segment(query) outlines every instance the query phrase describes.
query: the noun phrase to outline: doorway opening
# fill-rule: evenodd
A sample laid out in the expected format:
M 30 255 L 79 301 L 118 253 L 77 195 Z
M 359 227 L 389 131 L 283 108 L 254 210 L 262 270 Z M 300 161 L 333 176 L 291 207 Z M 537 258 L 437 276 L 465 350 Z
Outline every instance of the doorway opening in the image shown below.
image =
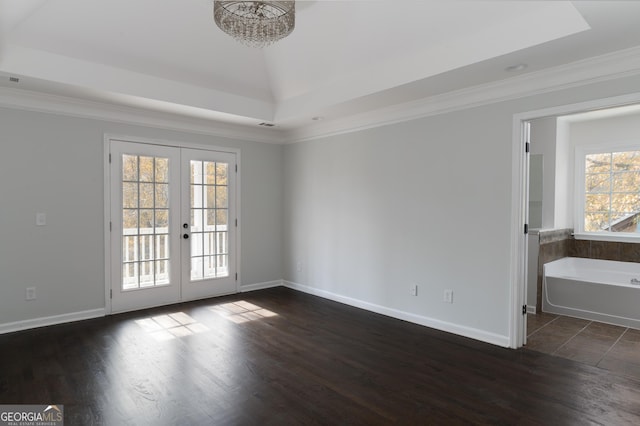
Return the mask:
M 584 171 L 578 180 L 576 173 L 576 164 L 581 164 L 576 158 L 576 142 L 571 140 L 571 129 L 574 123 L 583 123 L 636 113 L 640 119 L 640 93 L 524 113 L 514 116 L 514 140 L 516 144 L 513 155 L 514 173 L 514 210 L 520 213 L 513 218 L 513 245 L 515 254 L 512 258 L 512 295 L 511 346 L 517 348 L 527 344 L 527 313 L 531 316 L 541 311 L 541 299 L 544 295 L 542 290 L 541 269 L 543 264 L 554 259 L 549 256 L 567 257 L 574 253 L 571 248 L 589 241 L 614 241 L 623 242 L 640 241 L 623 233 L 594 236 L 594 232 L 585 233 L 583 228 L 578 227 L 586 214 L 584 208 L 576 210 L 576 206 L 583 206 L 585 202 L 585 193 L 578 184 L 585 179 Z M 546 133 L 554 135 L 552 143 L 540 141 L 540 136 Z M 557 138 L 563 139 L 560 147 L 556 145 Z M 553 130 L 543 128 L 553 122 Z M 534 176 L 539 172 L 543 176 Z

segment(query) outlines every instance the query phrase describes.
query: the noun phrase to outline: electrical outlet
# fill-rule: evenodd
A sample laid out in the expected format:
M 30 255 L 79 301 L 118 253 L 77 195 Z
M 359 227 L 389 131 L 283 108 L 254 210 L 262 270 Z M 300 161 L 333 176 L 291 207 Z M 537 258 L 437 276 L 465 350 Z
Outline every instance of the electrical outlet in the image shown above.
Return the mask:
M 34 287 L 30 287 L 25 289 L 25 300 L 36 300 L 36 288 Z
M 410 289 L 410 294 L 414 296 L 417 296 L 418 292 L 418 288 L 417 284 L 411 284 Z
M 37 214 L 36 212 L 36 226 L 45 226 L 46 224 L 46 213 L 42 212 L 38 212 Z
M 444 296 L 443 300 L 445 303 L 449 303 L 452 304 L 453 302 L 453 290 L 451 289 L 445 289 L 444 292 Z

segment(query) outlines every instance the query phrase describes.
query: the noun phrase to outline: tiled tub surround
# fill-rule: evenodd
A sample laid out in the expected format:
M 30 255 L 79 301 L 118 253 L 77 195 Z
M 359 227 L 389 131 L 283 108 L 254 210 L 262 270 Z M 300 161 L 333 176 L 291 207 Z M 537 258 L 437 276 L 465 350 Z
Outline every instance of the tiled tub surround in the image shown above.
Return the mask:
M 580 240 L 576 240 L 572 238 L 570 246 L 569 256 L 596 259 L 609 260 L 640 263 L 640 243 L 615 242 Z
M 557 230 L 539 230 L 539 242 L 540 240 L 539 250 L 537 278 L 536 312 L 542 312 L 542 288 L 543 266 L 546 263 L 566 257 L 568 257 L 571 250 L 571 246 L 573 241 L 572 233 L 573 229 L 561 229 Z
M 572 237 L 573 229 L 559 229 L 557 230 L 540 230 L 539 235 L 540 243 L 539 250 L 537 282 L 537 295 L 536 312 L 542 312 L 542 288 L 543 264 L 565 257 L 577 257 L 628 262 L 635 262 L 640 263 L 640 243 L 614 242 L 583 240 L 577 240 Z

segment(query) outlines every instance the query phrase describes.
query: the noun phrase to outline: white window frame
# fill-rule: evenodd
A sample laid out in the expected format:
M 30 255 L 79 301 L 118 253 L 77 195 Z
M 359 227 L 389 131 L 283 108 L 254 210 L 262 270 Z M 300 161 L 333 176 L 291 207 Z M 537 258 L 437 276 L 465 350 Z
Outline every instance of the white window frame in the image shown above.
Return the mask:
M 640 242 L 640 234 L 605 231 L 595 232 L 587 232 L 584 230 L 585 198 L 585 156 L 592 154 L 631 151 L 640 151 L 640 141 L 627 141 L 613 144 L 605 144 L 586 146 L 577 146 L 575 150 L 575 169 L 574 225 L 574 238 L 577 239 L 603 241 L 626 242 Z

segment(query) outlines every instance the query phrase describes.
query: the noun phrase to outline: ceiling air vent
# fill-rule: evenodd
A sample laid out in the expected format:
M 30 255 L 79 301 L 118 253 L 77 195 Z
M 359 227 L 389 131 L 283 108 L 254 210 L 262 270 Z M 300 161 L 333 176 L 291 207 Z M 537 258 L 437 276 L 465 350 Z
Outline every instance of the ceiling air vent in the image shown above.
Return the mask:
M 268 127 L 273 127 L 276 125 L 272 123 L 261 122 L 263 123 L 259 123 L 259 126 Z
M 10 82 L 19 83 L 19 78 L 17 77 L 10 76 L 9 79 Z

